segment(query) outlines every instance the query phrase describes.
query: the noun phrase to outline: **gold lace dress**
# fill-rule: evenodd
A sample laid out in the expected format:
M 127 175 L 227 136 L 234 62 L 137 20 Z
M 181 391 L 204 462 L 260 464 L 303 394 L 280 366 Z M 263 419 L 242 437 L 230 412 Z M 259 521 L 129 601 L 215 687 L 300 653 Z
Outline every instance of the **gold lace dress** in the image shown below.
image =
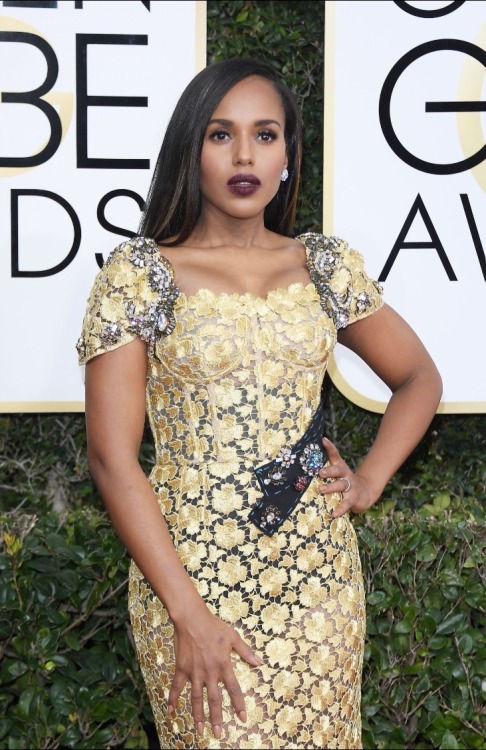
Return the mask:
M 252 470 L 276 457 L 282 448 L 291 447 L 305 431 L 320 401 L 322 381 L 340 327 L 372 313 L 382 305 L 380 288 L 364 273 L 362 257 L 340 240 L 309 233 L 298 238 L 306 247 L 311 282 L 269 292 L 265 299 L 251 294 L 223 294 L 202 289 L 190 297 L 178 292 L 171 267 L 153 241 L 136 237 L 115 249 L 98 275 L 89 300 L 78 350 L 81 363 L 141 336 L 148 344 L 147 408 L 156 447 L 156 464 L 149 477 L 181 560 L 209 608 L 238 631 L 265 661 L 262 667 L 251 667 L 234 654 L 235 673 L 246 696 L 247 724 L 236 719 L 225 690 L 222 738 L 215 739 L 207 722 L 204 737 L 197 736 L 191 715 L 189 685 L 183 692 L 174 719 L 165 714 L 174 666 L 173 629 L 168 614 L 135 564 L 130 564 L 129 607 L 135 641 L 162 748 L 361 748 L 360 704 L 362 658 L 365 624 L 364 591 L 355 531 L 347 516 L 334 520 L 330 513 L 340 499 L 338 492 L 324 497 L 317 490 L 319 480 L 313 479 L 294 511 L 273 536 L 267 536 L 248 520 L 249 511 L 262 495 Z

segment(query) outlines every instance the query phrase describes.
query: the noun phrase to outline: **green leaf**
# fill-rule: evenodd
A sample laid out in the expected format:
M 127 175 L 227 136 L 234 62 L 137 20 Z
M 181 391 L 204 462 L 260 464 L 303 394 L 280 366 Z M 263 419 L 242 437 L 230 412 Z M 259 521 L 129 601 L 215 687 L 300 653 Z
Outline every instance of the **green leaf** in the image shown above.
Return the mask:
M 441 742 L 439 746 L 440 750 L 459 750 L 460 746 L 457 741 L 456 737 L 452 732 L 446 731 L 443 736 Z
M 464 585 L 464 580 L 462 576 L 455 570 L 451 569 L 444 569 L 441 573 L 440 579 L 448 586 L 463 587 Z
M 63 586 L 65 590 L 62 594 L 65 596 L 77 590 L 78 586 L 78 575 L 75 571 L 66 569 L 60 571 L 58 575 L 58 580 Z
M 49 630 L 44 628 L 39 631 L 37 641 L 39 649 L 45 658 L 52 655 L 57 649 L 59 641 L 59 629 L 55 629 Z
M 55 594 L 55 587 L 54 578 L 48 577 L 37 578 L 35 586 L 35 593 L 38 600 L 43 604 Z
M 106 592 L 110 586 L 110 580 L 103 580 L 95 583 L 90 592 L 86 602 L 86 610 L 90 611 L 96 608 L 101 603 Z
M 96 731 L 92 738 L 92 746 L 91 744 L 87 747 L 100 747 L 108 745 L 114 737 L 113 729 L 107 727 Z
M 414 684 L 414 690 L 418 693 L 428 692 L 431 688 L 431 683 L 430 678 L 428 672 L 425 672 L 421 678 Z
M 360 527 L 359 530 L 360 539 L 371 549 L 376 546 L 376 540 L 373 534 L 370 530 L 365 527 Z
M 391 640 L 392 649 L 401 655 L 404 655 L 410 651 L 410 639 L 408 635 L 394 635 Z
M 427 711 L 431 713 L 437 712 L 439 708 L 439 701 L 436 695 L 428 695 L 425 699 L 423 704 Z
M 384 591 L 374 590 L 368 595 L 367 600 L 367 604 L 370 606 L 375 606 L 385 601 L 387 597 L 387 595 Z
M 416 552 L 416 556 L 418 561 L 425 562 L 430 562 L 435 560 L 437 556 L 437 549 L 431 544 L 427 544 Z
M 389 695 L 391 704 L 395 706 L 402 705 L 406 697 L 406 693 L 405 686 L 402 684 L 397 682 L 393 686 L 391 690 Z
M 452 674 L 456 680 L 461 681 L 466 681 L 466 675 L 463 664 L 459 659 L 451 661 L 451 670 Z
M 10 664 L 7 669 L 8 672 L 11 677 L 16 678 L 24 674 L 28 671 L 28 666 L 24 663 L 20 661 L 17 661 Z
M 82 645 L 76 633 L 71 631 L 66 633 L 63 637 L 66 644 L 69 648 L 75 651 L 79 651 L 82 647 Z
M 437 634 L 450 634 L 460 632 L 467 626 L 464 613 L 459 612 L 448 616 L 443 621 L 438 624 L 437 630 Z
M 422 532 L 418 530 L 414 530 L 410 535 L 407 542 L 407 548 L 411 551 L 415 549 L 422 542 L 423 536 Z
M 103 722 L 107 720 L 111 717 L 111 703 L 106 700 L 99 700 L 91 707 L 91 714 L 94 720 L 98 722 Z
M 57 567 L 53 558 L 45 557 L 44 558 L 40 557 L 41 558 L 32 558 L 27 564 L 26 562 L 26 567 L 31 570 L 48 573 L 53 575 L 57 575 Z
M 35 689 L 31 688 L 26 690 L 20 695 L 18 703 L 18 709 L 19 715 L 23 718 L 27 720 L 29 717 L 29 712 L 30 706 L 33 696 L 35 692 Z
M 2 718 L 4 719 L 0 719 L 0 740 L 2 740 L 10 731 L 12 726 L 12 722 L 11 720 L 7 718 Z
M 441 510 L 447 509 L 450 505 L 451 499 L 449 494 L 444 493 L 436 496 L 433 501 L 433 505 L 437 508 Z
M 458 641 L 458 648 L 462 654 L 470 654 L 474 647 L 474 641 L 470 634 L 463 634 Z
M 393 632 L 401 634 L 406 634 L 411 632 L 412 630 L 412 625 L 408 620 L 404 619 L 395 624 L 393 628 Z
M 113 653 L 108 653 L 104 658 L 102 663 L 101 670 L 103 677 L 108 683 L 114 683 L 118 677 L 119 671 L 117 656 Z
M 420 618 L 418 624 L 421 630 L 425 635 L 429 637 L 435 633 L 437 628 L 436 623 L 434 619 L 431 615 L 425 615 Z
M 474 609 L 480 609 L 484 604 L 484 588 L 482 584 L 476 581 L 472 581 L 467 583 L 465 587 L 466 591 L 465 596 L 465 601 L 468 605 L 470 607 Z
M 124 744 L 124 750 L 148 750 L 149 746 L 149 742 L 147 734 L 143 728 L 139 725 L 131 730 L 130 734 L 126 740 Z
M 442 589 L 443 596 L 446 601 L 455 602 L 459 599 L 461 593 L 459 588 L 455 587 L 451 587 L 443 586 Z
M 20 736 L 16 736 L 10 735 L 8 738 L 8 744 L 7 746 L 9 750 L 25 750 L 25 741 L 24 737 Z
M 450 639 L 444 636 L 432 636 L 429 642 L 429 648 L 432 650 L 441 650 L 450 645 Z

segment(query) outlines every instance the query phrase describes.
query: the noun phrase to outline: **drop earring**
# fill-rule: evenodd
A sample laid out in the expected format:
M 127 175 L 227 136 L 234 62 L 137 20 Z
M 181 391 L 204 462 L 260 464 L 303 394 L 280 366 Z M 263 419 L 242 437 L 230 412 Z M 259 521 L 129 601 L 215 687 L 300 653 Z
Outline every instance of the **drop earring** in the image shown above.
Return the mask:
M 280 178 L 282 182 L 285 182 L 287 179 L 289 175 L 287 168 L 283 168 L 281 172 L 281 174 Z

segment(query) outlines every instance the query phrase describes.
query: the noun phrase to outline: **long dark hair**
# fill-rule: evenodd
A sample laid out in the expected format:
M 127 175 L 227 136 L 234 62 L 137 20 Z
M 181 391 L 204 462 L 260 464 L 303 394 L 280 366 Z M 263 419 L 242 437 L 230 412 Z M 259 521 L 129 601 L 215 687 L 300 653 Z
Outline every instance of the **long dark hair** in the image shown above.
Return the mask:
M 299 183 L 301 156 L 301 119 L 299 109 L 292 93 L 280 80 L 275 70 L 267 63 L 247 58 L 231 58 L 214 63 L 203 70 L 190 82 L 179 99 L 166 131 L 156 164 L 139 230 L 140 234 L 153 239 L 158 243 L 173 246 L 184 242 L 193 232 L 201 211 L 200 178 L 200 159 L 205 132 L 212 115 L 221 100 L 234 85 L 250 76 L 258 76 L 270 81 L 280 96 L 285 116 L 285 138 L 287 153 L 289 177 L 286 182 L 282 182 L 276 195 L 266 207 L 264 216 L 266 228 L 280 234 L 290 236 L 294 225 Z

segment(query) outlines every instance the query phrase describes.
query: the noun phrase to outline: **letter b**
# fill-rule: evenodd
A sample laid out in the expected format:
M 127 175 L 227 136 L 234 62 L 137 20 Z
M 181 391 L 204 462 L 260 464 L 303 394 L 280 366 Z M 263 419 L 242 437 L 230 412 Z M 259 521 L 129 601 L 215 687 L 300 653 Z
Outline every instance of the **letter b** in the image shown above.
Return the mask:
M 47 74 L 43 83 L 36 89 L 26 92 L 2 92 L 1 97 L 1 103 L 16 103 L 29 104 L 36 107 L 42 111 L 48 119 L 51 131 L 49 139 L 46 145 L 39 153 L 29 156 L 0 156 L 0 167 L 35 167 L 49 160 L 57 150 L 61 142 L 62 134 L 62 126 L 59 116 L 54 107 L 44 100 L 41 97 L 51 90 L 57 79 L 59 68 L 57 58 L 54 51 L 47 41 L 36 35 L 25 32 L 0 31 L 0 42 L 13 42 L 30 44 L 39 49 L 46 59 L 47 67 Z

